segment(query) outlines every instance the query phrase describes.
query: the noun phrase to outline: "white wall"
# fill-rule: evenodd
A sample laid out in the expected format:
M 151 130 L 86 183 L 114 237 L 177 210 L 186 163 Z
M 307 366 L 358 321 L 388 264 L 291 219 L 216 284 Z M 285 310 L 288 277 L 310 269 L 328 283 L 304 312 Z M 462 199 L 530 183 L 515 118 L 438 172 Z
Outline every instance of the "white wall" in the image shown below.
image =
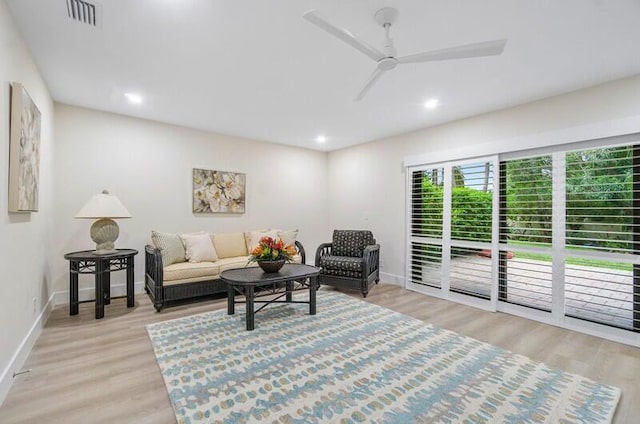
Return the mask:
M 54 252 L 51 258 L 56 291 L 68 290 L 68 263 L 62 258 L 65 252 L 95 248 L 88 235 L 92 220 L 72 218 L 90 197 L 105 188 L 119 197 L 134 218 L 119 220 L 120 234 L 115 247 L 135 248 L 140 252 L 136 259 L 135 280 L 144 281 L 144 245 L 150 242 L 151 229 L 169 232 L 187 232 L 201 230 L 216 232 L 230 232 L 265 228 L 300 229 L 299 238 L 307 252 L 307 262 L 312 264 L 316 246 L 328 238 L 327 173 L 327 153 L 215 134 L 134 118 L 55 103 L 56 143 Z M 192 168 L 217 169 L 246 173 L 247 182 L 246 213 L 239 215 L 194 215 L 191 210 Z M 124 272 L 112 274 L 113 285 L 124 283 Z M 82 288 L 94 287 L 91 278 L 82 275 L 80 282 Z
M 0 2 L 0 404 L 4 398 L 11 382 L 13 371 L 19 371 L 25 358 L 19 351 L 21 344 L 26 343 L 22 353 L 28 353 L 30 345 L 39 333 L 38 318 L 47 304 L 51 290 L 51 272 L 49 258 L 53 189 L 53 105 L 52 100 L 27 47 L 15 27 L 5 2 Z M 12 81 L 22 83 L 32 98 L 42 114 L 39 205 L 39 211 L 28 214 L 8 213 L 8 190 L 10 87 Z M 25 339 L 35 324 L 31 339 Z
M 383 281 L 400 283 L 405 274 L 405 171 L 403 160 L 408 156 L 420 156 L 423 161 L 470 157 L 503 151 L 513 151 L 546 145 L 578 141 L 582 138 L 617 134 L 622 127 L 640 131 L 640 75 L 575 92 L 394 137 L 329 153 L 329 180 L 330 228 L 367 228 L 372 230 L 381 246 Z

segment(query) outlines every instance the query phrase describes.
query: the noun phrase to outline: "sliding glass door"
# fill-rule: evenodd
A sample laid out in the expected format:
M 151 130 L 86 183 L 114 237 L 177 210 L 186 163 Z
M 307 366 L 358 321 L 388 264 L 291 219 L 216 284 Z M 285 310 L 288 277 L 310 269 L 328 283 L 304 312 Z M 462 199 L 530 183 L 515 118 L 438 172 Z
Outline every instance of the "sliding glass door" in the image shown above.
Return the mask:
M 408 188 L 409 202 L 408 229 L 407 288 L 444 298 L 535 318 L 558 325 L 594 328 L 597 333 L 602 327 L 588 327 L 593 324 L 640 333 L 640 135 L 636 135 L 633 143 L 608 144 L 596 141 L 544 149 L 523 154 L 511 153 L 496 157 L 442 163 L 409 168 Z
M 496 247 L 493 243 L 494 233 L 497 228 L 494 213 L 496 207 L 494 173 L 498 158 L 486 158 L 481 160 L 453 162 L 418 168 L 411 171 L 410 191 L 410 223 L 409 248 L 411 257 L 407 271 L 407 284 L 416 290 L 424 292 L 436 291 L 452 297 L 463 296 L 476 298 L 475 302 L 491 301 L 494 275 L 497 260 L 492 259 Z

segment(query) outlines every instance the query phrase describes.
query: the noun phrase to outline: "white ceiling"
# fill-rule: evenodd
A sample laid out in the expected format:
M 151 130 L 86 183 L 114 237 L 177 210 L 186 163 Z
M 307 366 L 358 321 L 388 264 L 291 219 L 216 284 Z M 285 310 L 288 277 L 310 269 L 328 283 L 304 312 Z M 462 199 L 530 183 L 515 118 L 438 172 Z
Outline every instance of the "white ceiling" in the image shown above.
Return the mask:
M 332 150 L 519 104 L 640 73 L 640 0 L 269 0 L 102 0 L 102 27 L 98 29 L 68 19 L 65 0 L 6 0 L 56 101 L 232 135 L 323 150 Z M 391 31 L 399 56 L 456 45 L 505 38 L 509 40 L 502 56 L 400 66 L 385 75 L 360 103 L 352 100 L 376 64 L 361 53 L 304 20 L 301 14 L 313 8 L 331 23 L 345 28 L 374 46 L 382 48 L 383 32 L 372 16 L 382 6 L 395 6 L 400 14 Z M 141 105 L 131 105 L 124 97 L 125 92 L 137 92 L 145 98 Z M 423 101 L 436 96 L 442 105 L 433 112 L 422 107 Z M 321 133 L 328 138 L 323 146 L 314 140 Z

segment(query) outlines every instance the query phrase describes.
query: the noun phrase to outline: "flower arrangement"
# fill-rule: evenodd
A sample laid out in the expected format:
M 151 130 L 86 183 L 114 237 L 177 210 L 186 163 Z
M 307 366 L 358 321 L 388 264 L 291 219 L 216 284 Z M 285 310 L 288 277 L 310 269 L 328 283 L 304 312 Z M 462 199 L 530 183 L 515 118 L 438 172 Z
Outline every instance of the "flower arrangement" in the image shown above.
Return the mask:
M 283 260 L 286 262 L 291 262 L 296 252 L 294 245 L 289 245 L 285 246 L 281 238 L 274 239 L 271 237 L 265 236 L 260 239 L 257 247 L 253 249 L 249 258 L 248 262 L 273 261 Z

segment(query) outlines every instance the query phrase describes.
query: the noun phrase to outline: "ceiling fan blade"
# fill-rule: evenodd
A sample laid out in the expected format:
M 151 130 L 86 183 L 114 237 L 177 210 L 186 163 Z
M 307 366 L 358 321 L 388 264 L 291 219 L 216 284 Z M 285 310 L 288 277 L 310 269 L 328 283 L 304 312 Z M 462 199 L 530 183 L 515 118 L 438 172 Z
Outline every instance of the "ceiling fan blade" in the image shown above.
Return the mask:
M 354 99 L 354 101 L 360 101 L 367 93 L 375 83 L 382 75 L 386 71 L 376 68 L 370 76 L 361 90 L 358 94 Z
M 507 39 L 496 40 L 470 44 L 462 45 L 444 49 L 410 55 L 397 58 L 398 63 L 411 63 L 448 60 L 499 55 L 502 53 L 507 42 Z
M 357 49 L 372 59 L 378 61 L 386 56 L 376 48 L 371 46 L 364 41 L 360 40 L 347 30 L 335 26 L 325 20 L 317 14 L 315 10 L 311 10 L 302 15 L 305 19 Z

